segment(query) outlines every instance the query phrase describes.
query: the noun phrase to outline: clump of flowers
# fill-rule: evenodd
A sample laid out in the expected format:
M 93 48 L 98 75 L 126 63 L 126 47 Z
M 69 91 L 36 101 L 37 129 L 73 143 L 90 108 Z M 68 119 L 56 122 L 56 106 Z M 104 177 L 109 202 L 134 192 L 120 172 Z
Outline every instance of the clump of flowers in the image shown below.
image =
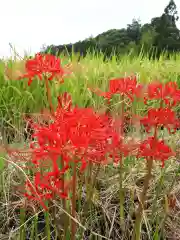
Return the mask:
M 162 108 L 156 109 L 152 108 L 148 110 L 148 115 L 140 120 L 142 125 L 144 126 L 147 132 L 149 132 L 150 131 L 152 127 L 156 127 L 161 128 L 159 127 L 164 127 L 168 129 L 169 133 L 171 133 L 171 131 L 176 132 L 176 131 L 179 126 L 179 121 L 175 113 L 172 109 L 165 107 L 167 108 Z
M 165 164 L 165 161 L 174 156 L 175 154 L 171 148 L 167 145 L 163 139 L 159 139 L 158 134 L 159 130 L 163 127 L 167 128 L 170 134 L 175 132 L 180 123 L 176 116 L 176 115 L 172 108 L 176 106 L 180 102 L 180 98 L 178 97 L 179 91 L 176 84 L 171 82 L 167 83 L 163 85 L 162 83 L 153 82 L 148 85 L 147 90 L 145 93 L 144 101 L 146 105 L 153 100 L 158 101 L 159 105 L 159 108 L 152 108 L 152 107 L 148 110 L 148 114 L 139 121 L 144 126 L 147 133 L 149 133 L 152 128 L 153 130 L 153 136 L 149 137 L 140 144 L 139 151 L 139 157 L 145 158 L 147 162 L 147 173 L 146 178 L 144 183 L 144 187 L 141 196 L 139 206 L 136 213 L 135 231 L 136 239 L 140 239 L 142 217 L 144 205 L 149 184 L 151 178 L 151 174 L 153 166 L 153 160 L 160 160 L 163 168 Z M 173 131 L 170 130 L 173 129 Z
M 161 161 L 163 168 L 166 160 L 175 155 L 174 151 L 170 148 L 163 139 L 159 139 L 158 133 L 161 127 L 167 128 L 170 133 L 174 133 L 180 124 L 173 109 L 180 102 L 180 91 L 175 83 L 170 82 L 165 84 L 154 82 L 150 83 L 146 89 L 143 85 L 139 84 L 136 77 L 130 77 L 111 79 L 109 82 L 109 88 L 107 92 L 102 92 L 100 89 L 92 90 L 109 101 L 116 94 L 120 95 L 122 100 L 120 116 L 114 118 L 111 114 L 111 112 L 100 114 L 91 108 L 81 108 L 77 106 L 73 106 L 71 96 L 66 92 L 58 97 L 58 103 L 55 111 L 51 99 L 50 90 L 48 82 L 54 78 L 57 74 L 63 77 L 65 72 L 61 65 L 60 59 L 50 55 L 36 54 L 34 59 L 27 60 L 26 65 L 27 73 L 19 78 L 29 78 L 28 86 L 32 83 L 33 78 L 37 76 L 42 80 L 44 77 L 47 91 L 47 97 L 51 113 L 51 121 L 46 125 L 38 124 L 31 121 L 31 126 L 34 132 L 33 137 L 34 140 L 30 142 L 30 148 L 32 152 L 31 162 L 33 175 L 33 181 L 27 180 L 25 183 L 25 191 L 24 195 L 27 199 L 39 202 L 44 209 L 48 211 L 48 207 L 46 203 L 58 198 L 62 199 L 64 210 L 66 207 L 66 199 L 70 199 L 70 191 L 72 194 L 72 217 L 75 218 L 76 191 L 78 180 L 77 173 L 84 174 L 89 167 L 91 169 L 92 165 L 106 165 L 112 162 L 119 163 L 120 173 L 120 221 L 122 229 L 124 222 L 124 196 L 122 183 L 123 161 L 127 156 L 132 155 L 146 160 L 147 168 L 147 174 L 145 178 L 144 186 L 136 215 L 135 230 L 136 240 L 140 239 L 142 215 L 152 171 L 154 160 Z M 126 137 L 123 130 L 123 126 L 126 113 L 124 99 L 127 98 L 131 104 L 136 100 L 144 98 L 144 103 L 148 106 L 149 102 L 154 101 L 159 101 L 159 108 L 149 108 L 146 117 L 140 117 L 140 123 L 148 134 L 153 130 L 153 134 L 146 139 L 139 143 L 125 141 Z M 72 239 L 75 239 L 75 224 L 72 220 Z M 67 181 L 66 177 L 67 172 L 70 177 Z
M 159 82 L 153 82 L 148 85 L 147 90 L 146 96 L 144 98 L 145 104 L 147 104 L 147 101 L 156 100 L 160 100 L 161 105 L 163 103 L 170 108 L 176 105 L 180 102 L 180 90 L 175 82 L 168 82 L 164 84 L 163 84 Z
M 72 107 L 70 95 L 66 93 L 63 96 L 58 98 L 58 105 L 52 122 L 47 126 L 43 126 L 36 124 L 31 124 L 34 131 L 33 137 L 36 140 L 29 145 L 33 151 L 32 160 L 36 167 L 40 167 L 42 162 L 52 161 L 52 170 L 49 172 L 46 171 L 41 180 L 39 171 L 37 171 L 35 178 L 34 184 L 36 188 L 40 185 L 45 192 L 50 191 L 52 192 L 49 194 L 36 194 L 34 199 L 38 200 L 40 196 L 42 204 L 43 199 L 49 199 L 54 196 L 53 191 L 61 197 L 66 197 L 69 195 L 62 190 L 63 186 L 60 180 L 63 174 L 70 168 L 73 161 L 77 161 L 81 164 L 80 171 L 84 171 L 86 169 L 86 165 L 90 162 L 97 163 L 106 163 L 108 155 L 120 139 L 114 130 L 109 117 L 104 114 L 99 115 L 91 109 L 85 108 Z M 27 181 L 27 185 L 34 196 L 35 192 L 34 189 L 29 185 L 29 181 Z M 63 168 L 59 168 L 58 163 L 60 157 L 63 162 Z M 63 103 L 68 97 L 69 101 L 63 105 Z M 27 197 L 32 198 L 30 194 L 25 194 Z M 43 178 L 46 183 L 43 186 Z M 52 188 L 52 178 L 54 183 Z
M 54 111 L 51 96 L 51 90 L 49 87 L 49 81 L 53 80 L 57 75 L 61 80 L 59 83 L 63 83 L 64 81 L 63 77 L 70 73 L 66 68 L 66 70 L 62 67 L 60 58 L 54 56 L 49 54 L 43 54 L 37 53 L 33 59 L 28 59 L 26 62 L 25 67 L 26 73 L 22 75 L 20 75 L 18 79 L 20 80 L 21 79 L 28 78 L 28 86 L 30 86 L 32 82 L 34 77 L 38 77 L 40 80 L 44 79 L 45 81 L 45 85 L 46 89 L 47 99 L 52 116 L 54 113 Z
M 66 72 L 64 70 L 61 65 L 61 61 L 60 58 L 58 58 L 52 55 L 48 54 L 43 54 L 37 53 L 33 59 L 28 59 L 26 62 L 25 67 L 26 73 L 20 76 L 19 75 L 19 79 L 27 78 L 29 79 L 28 84 L 30 86 L 33 80 L 33 78 L 37 76 L 41 81 L 43 77 L 43 76 L 47 76 L 48 80 L 52 80 L 56 75 L 58 75 L 62 77 L 64 76 Z M 63 83 L 63 78 L 62 81 Z
M 143 85 L 139 84 L 137 81 L 137 80 L 136 76 L 133 77 L 117 78 L 109 80 L 109 88 L 107 92 L 104 92 L 99 89 L 94 89 L 93 91 L 99 95 L 104 97 L 104 98 L 108 99 L 108 103 L 112 97 L 112 96 L 117 94 L 122 96 L 126 96 L 132 103 L 135 97 L 141 97 L 142 92 L 143 88 Z

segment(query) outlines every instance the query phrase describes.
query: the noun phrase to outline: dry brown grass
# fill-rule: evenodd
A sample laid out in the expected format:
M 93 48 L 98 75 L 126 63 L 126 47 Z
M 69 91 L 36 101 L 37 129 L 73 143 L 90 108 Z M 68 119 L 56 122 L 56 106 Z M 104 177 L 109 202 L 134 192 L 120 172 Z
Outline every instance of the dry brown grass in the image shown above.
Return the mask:
M 133 158 L 125 160 L 123 187 L 125 194 L 125 231 L 122 232 L 119 222 L 119 171 L 117 167 L 110 165 L 103 167 L 98 175 L 94 193 L 92 200 L 92 208 L 86 223 L 81 222 L 82 212 L 78 210 L 76 219 L 79 224 L 79 229 L 87 229 L 91 228 L 90 232 L 86 230 L 85 232 L 88 237 L 89 235 L 96 236 L 92 233 L 105 236 L 108 239 L 114 240 L 119 239 L 127 240 L 132 238 L 133 225 L 135 214 L 135 210 L 137 206 L 142 189 L 145 172 L 145 163 L 142 159 L 137 161 Z M 152 234 L 156 231 L 152 224 L 158 220 L 158 227 L 163 227 L 164 235 L 167 240 L 171 239 L 173 240 L 180 239 L 180 223 L 179 219 L 180 213 L 180 193 L 179 174 L 176 173 L 179 168 L 179 159 L 173 158 L 166 163 L 166 168 L 162 169 L 159 163 L 154 163 L 154 167 L 151 182 L 148 193 L 148 197 L 143 214 L 143 225 L 142 232 L 143 240 L 147 240 L 154 239 Z M 21 194 L 19 187 L 23 182 L 26 177 L 22 163 L 22 157 L 11 157 L 9 158 L 5 157 L 8 162 L 7 166 L 0 176 L 2 189 L 0 199 L 0 228 L 3 237 L 11 236 L 11 239 L 15 240 L 19 231 L 19 210 L 24 205 L 24 200 Z M 42 210 L 35 204 L 27 202 L 26 206 L 30 217 L 34 216 L 38 212 Z M 173 146 L 180 137 L 179 132 L 170 141 Z M 86 192 L 79 198 L 83 205 L 86 201 Z M 169 204 L 167 209 L 166 202 L 167 198 Z M 60 216 L 62 212 L 60 208 L 59 212 Z M 28 160 L 26 154 L 24 159 Z M 5 150 L 2 146 L 2 151 L 5 152 Z M 97 237 L 92 239 L 102 239 Z M 59 206 L 60 202 L 56 202 Z M 151 215 L 153 211 L 154 216 Z

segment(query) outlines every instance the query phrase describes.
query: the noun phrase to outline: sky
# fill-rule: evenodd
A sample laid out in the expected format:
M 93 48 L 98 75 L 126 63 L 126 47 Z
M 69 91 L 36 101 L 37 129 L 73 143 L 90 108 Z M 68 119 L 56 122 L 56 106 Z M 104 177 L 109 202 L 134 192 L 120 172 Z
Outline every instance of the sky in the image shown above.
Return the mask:
M 89 0 L 8 0 L 0 0 L 1 4 L 1 8 L 0 21 L 1 25 L 0 44 L 0 57 L 9 57 L 12 53 L 9 43 L 13 45 L 18 53 L 23 56 L 25 51 L 32 54 L 39 51 L 43 44 L 48 45 L 52 44 L 57 45 L 71 43 L 87 38 L 91 36 L 95 36 L 110 29 L 119 29 L 127 26 L 127 24 L 131 23 L 133 18 L 140 19 L 142 24 L 149 22 L 153 17 L 160 16 L 170 0 Z M 180 15 L 180 0 L 176 0 L 177 9 Z M 180 28 L 180 21 L 177 26 Z

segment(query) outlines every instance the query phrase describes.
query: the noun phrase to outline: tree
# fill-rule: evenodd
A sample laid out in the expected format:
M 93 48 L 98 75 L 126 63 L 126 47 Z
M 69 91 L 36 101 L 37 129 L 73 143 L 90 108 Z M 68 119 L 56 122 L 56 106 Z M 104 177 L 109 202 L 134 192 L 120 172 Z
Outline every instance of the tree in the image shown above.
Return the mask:
M 170 0 L 169 4 L 167 6 L 164 10 L 164 13 L 167 15 L 172 17 L 172 22 L 174 22 L 178 21 L 179 18 L 177 10 L 177 7 L 174 1 L 175 0 Z
M 128 24 L 127 29 L 127 35 L 131 40 L 132 41 L 136 43 L 137 45 L 140 41 L 141 37 L 141 27 L 140 20 L 133 19 L 131 24 Z
M 154 28 L 154 27 L 148 24 L 146 26 L 144 25 L 142 29 L 141 44 L 143 47 L 144 51 L 149 52 L 149 51 L 154 45 L 155 39 L 157 35 L 157 33 Z
M 166 7 L 162 16 L 154 18 L 151 21 L 151 25 L 154 29 L 157 34 L 156 35 L 154 41 L 154 45 L 157 49 L 159 54 L 164 50 L 167 50 L 168 52 L 179 51 L 180 49 L 180 32 L 176 25 L 176 21 L 178 20 L 178 15 L 176 5 L 174 1 L 170 0 L 169 4 Z

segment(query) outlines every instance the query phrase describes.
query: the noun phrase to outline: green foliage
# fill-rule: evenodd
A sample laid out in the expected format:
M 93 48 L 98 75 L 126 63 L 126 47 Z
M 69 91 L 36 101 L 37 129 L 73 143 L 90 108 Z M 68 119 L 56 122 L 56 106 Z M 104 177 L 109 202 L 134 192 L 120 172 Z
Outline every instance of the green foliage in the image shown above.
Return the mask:
M 5 166 L 4 160 L 5 159 L 1 157 L 1 154 L 0 157 L 0 173 L 4 168 L 4 164 Z
M 74 104 L 83 107 L 93 106 L 94 108 L 99 109 L 103 108 L 104 101 L 102 97 L 99 97 L 87 89 L 98 87 L 104 91 L 107 90 L 109 79 L 126 75 L 137 74 L 139 82 L 146 83 L 155 79 L 159 79 L 161 81 L 174 81 L 180 84 L 180 71 L 179 67 L 180 61 L 180 54 L 175 54 L 169 55 L 170 60 L 166 61 L 166 54 L 161 54 L 158 60 L 156 59 L 150 59 L 150 52 L 146 55 L 142 52 L 137 57 L 136 53 L 137 49 L 133 49 L 133 42 L 131 47 L 129 44 L 130 54 L 124 55 L 119 59 L 114 54 L 109 61 L 104 61 L 104 53 L 87 53 L 86 57 L 80 59 L 78 63 L 77 62 L 79 55 L 73 54 L 64 59 L 64 55 L 60 55 L 63 65 L 69 63 L 71 57 L 72 71 L 73 73 L 65 78 L 65 84 L 54 84 L 51 82 L 52 90 L 51 94 L 53 97 L 52 103 L 56 105 L 57 95 L 65 91 L 69 92 L 72 96 Z M 5 67 L 5 63 L 1 61 L 0 66 L 0 115 L 1 119 L 0 128 L 0 132 L 2 135 L 2 142 L 6 141 L 11 142 L 11 139 L 15 137 L 18 142 L 23 137 L 24 125 L 24 118 L 21 116 L 25 114 L 36 114 L 47 107 L 46 100 L 46 94 L 44 90 L 43 81 L 33 80 L 31 86 L 27 86 L 27 79 L 21 80 L 16 80 L 12 78 L 6 79 L 4 67 Z M 139 114 L 144 111 L 143 106 L 138 102 L 137 110 Z M 18 66 L 18 60 L 11 62 L 13 70 Z M 117 108 L 119 105 L 117 101 Z

